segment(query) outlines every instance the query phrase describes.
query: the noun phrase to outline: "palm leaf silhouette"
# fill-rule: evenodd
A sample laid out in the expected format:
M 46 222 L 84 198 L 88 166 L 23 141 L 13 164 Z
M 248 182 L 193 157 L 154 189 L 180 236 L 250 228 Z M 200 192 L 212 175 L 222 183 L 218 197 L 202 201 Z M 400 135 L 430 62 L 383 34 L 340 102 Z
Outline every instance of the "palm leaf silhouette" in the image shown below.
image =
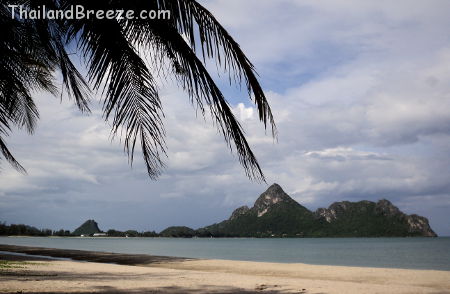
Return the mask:
M 7 148 L 2 137 L 8 134 L 12 125 L 25 126 L 32 132 L 38 114 L 29 91 L 40 89 L 55 93 L 53 74 L 56 70 L 60 71 L 64 85 L 70 97 L 74 97 L 77 106 L 83 111 L 89 111 L 88 103 L 91 89 L 102 93 L 104 118 L 112 123 L 112 134 L 123 138 L 124 148 L 132 165 L 136 144 L 140 145 L 149 177 L 156 179 L 164 167 L 162 156 L 166 156 L 166 149 L 162 107 L 153 72 L 147 66 L 146 61 L 166 66 L 189 96 L 191 101 L 204 115 L 209 114 L 230 148 L 236 150 L 240 162 L 250 178 L 264 181 L 264 176 L 257 160 L 245 138 L 243 130 L 223 94 L 206 68 L 207 59 L 212 59 L 229 74 L 230 82 L 245 83 L 248 94 L 257 106 L 259 117 L 266 129 L 270 124 L 272 135 L 276 137 L 276 128 L 270 107 L 259 83 L 253 66 L 239 46 L 208 10 L 193 0 L 95 0 L 25 0 L 8 2 L 22 4 L 32 9 L 43 5 L 55 9 L 69 9 L 75 5 L 81 5 L 87 10 L 134 10 L 136 15 L 143 10 L 169 10 L 172 18 L 163 20 L 128 19 L 101 19 L 31 20 L 12 19 L 6 3 L 1 6 L 1 24 L 12 32 L 0 39 L 3 59 L 0 63 L 2 80 L 0 86 L 0 146 L 3 156 L 17 168 L 22 169 Z M 85 61 L 88 71 L 86 81 L 71 61 L 67 48 L 76 46 L 78 55 Z M 143 51 L 150 51 L 154 59 L 144 61 Z M 26 41 L 28 50 L 21 49 Z M 18 38 L 25 33 L 27 37 L 23 39 Z

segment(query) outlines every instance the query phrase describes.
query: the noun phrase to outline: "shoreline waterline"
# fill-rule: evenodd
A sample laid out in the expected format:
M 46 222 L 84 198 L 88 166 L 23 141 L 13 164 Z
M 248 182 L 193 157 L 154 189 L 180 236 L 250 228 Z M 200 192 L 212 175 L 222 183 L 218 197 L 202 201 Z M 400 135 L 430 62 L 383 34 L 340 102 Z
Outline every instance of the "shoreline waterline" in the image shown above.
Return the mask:
M 178 258 L 247 261 L 279 263 L 287 264 L 296 263 L 322 265 L 351 266 L 359 267 L 440 270 L 450 271 L 450 238 L 383 238 L 375 239 L 371 238 L 331 239 L 272 239 L 234 238 L 208 239 L 140 238 L 57 238 L 35 237 L 0 237 L 0 244 L 49 248 L 92 251 L 97 252 L 111 252 L 119 254 L 125 254 L 159 256 L 172 256 Z

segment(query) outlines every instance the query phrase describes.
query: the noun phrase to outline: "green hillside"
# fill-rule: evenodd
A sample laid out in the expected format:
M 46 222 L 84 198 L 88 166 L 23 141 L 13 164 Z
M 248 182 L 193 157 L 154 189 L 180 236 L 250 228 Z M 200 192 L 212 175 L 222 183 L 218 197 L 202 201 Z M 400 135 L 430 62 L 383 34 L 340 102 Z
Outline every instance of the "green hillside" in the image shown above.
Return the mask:
M 196 236 L 196 234 L 195 230 L 185 226 L 172 226 L 174 227 L 169 227 L 162 231 L 158 234 L 162 237 L 173 237 L 186 238 L 190 238 Z
M 432 237 L 436 235 L 430 227 L 426 218 L 416 215 L 407 215 L 403 213 L 396 207 L 386 200 L 381 200 L 375 203 L 370 201 L 350 202 L 346 201 L 333 203 L 329 208 L 320 208 L 314 213 L 298 203 L 285 193 L 279 185 L 274 184 L 258 198 L 252 208 L 242 207 L 235 210 L 229 219 L 197 230 L 197 235 L 204 237 L 210 236 L 217 237 L 383 237 L 427 236 Z

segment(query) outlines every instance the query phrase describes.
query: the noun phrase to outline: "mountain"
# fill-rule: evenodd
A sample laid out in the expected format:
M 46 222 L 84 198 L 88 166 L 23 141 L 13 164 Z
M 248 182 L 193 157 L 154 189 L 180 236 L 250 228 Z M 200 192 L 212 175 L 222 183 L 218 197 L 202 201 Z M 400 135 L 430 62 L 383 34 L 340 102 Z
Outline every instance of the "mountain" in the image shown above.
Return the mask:
M 232 237 L 345 237 L 420 236 L 434 237 L 436 235 L 430 227 L 426 218 L 416 215 L 406 215 L 387 200 L 381 200 L 376 203 L 370 201 L 350 202 L 346 201 L 333 203 L 329 208 L 320 208 L 314 213 L 298 203 L 283 191 L 279 184 L 274 184 L 262 193 L 251 208 L 244 206 L 235 210 L 229 219 L 197 230 L 197 236 Z
M 220 237 L 253 237 L 310 236 L 314 236 L 318 226 L 325 222 L 317 219 L 313 213 L 303 206 L 298 203 L 285 193 L 279 185 L 273 184 L 257 199 L 252 208 L 244 207 L 239 208 L 234 211 L 229 219 L 217 224 L 212 225 L 198 230 L 200 236 L 205 236 L 210 235 Z
M 95 233 L 100 233 L 101 231 L 98 226 L 97 222 L 94 221 L 96 220 L 88 220 L 85 222 L 80 226 L 76 229 L 74 230 L 72 234 L 76 236 L 85 235 L 91 235 Z

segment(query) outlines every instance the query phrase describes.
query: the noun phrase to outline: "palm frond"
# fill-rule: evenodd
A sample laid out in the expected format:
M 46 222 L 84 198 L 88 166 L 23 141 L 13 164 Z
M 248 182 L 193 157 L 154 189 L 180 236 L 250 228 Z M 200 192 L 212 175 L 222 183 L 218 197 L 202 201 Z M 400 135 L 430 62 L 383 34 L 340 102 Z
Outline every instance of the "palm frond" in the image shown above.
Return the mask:
M 113 134 L 123 133 L 125 151 L 128 155 L 131 163 L 133 163 L 136 142 L 139 140 L 149 176 L 156 179 L 164 165 L 160 155 L 165 154 L 164 130 L 161 118 L 162 114 L 160 101 L 154 80 L 144 62 L 124 36 L 122 29 L 115 20 L 103 21 L 93 20 L 72 27 L 76 30 L 69 31 L 70 35 L 79 37 L 79 48 L 83 53 L 89 68 L 88 75 L 93 84 L 95 89 L 103 88 L 105 95 L 104 104 L 105 120 L 112 118 Z
M 22 173 L 26 173 L 25 169 L 20 164 L 14 157 L 10 151 L 9 150 L 3 138 L 4 135 L 8 135 L 9 130 L 10 132 L 10 127 L 8 121 L 8 115 L 6 110 L 2 107 L 4 106 L 0 104 L 0 152 L 7 161 L 17 170 Z
M 56 95 L 58 91 L 54 83 L 54 72 L 60 67 L 64 83 L 69 93 L 74 95 L 78 106 L 82 111 L 88 110 L 87 104 L 88 96 L 87 85 L 68 57 L 62 40 L 63 34 L 60 24 L 47 20 L 24 20 L 11 18 L 6 2 L 0 5 L 0 25 L 3 31 L 0 37 L 0 54 L 2 58 L 0 62 L 0 106 L 2 110 L 0 117 L 3 122 L 3 135 L 7 135 L 11 126 L 24 127 L 28 132 L 32 133 L 39 115 L 37 108 L 32 97 L 32 91 L 43 91 Z M 23 167 L 16 161 L 6 146 L 4 139 L 2 139 L 1 148 L 3 156 L 16 168 L 23 172 Z M 11 1 L 10 3 L 25 5 L 31 7 L 46 4 L 48 7 L 57 3 L 51 0 L 37 0 L 35 1 Z
M 253 153 L 245 138 L 244 133 L 239 123 L 236 119 L 225 98 L 220 90 L 206 69 L 204 65 L 185 41 L 175 28 L 167 25 L 162 22 L 149 22 L 145 25 L 140 22 L 136 24 L 130 23 L 126 30 L 128 32 L 132 42 L 140 44 L 146 42 L 148 47 L 165 56 L 167 60 L 171 62 L 174 74 L 178 77 L 182 87 L 186 90 L 203 114 L 205 114 L 205 107 L 209 107 L 209 112 L 212 116 L 230 149 L 233 149 L 232 142 L 236 148 L 239 160 L 247 175 L 251 178 L 264 181 L 264 176 L 256 158 Z M 149 38 L 142 38 L 143 34 Z
M 53 75 L 56 70 L 61 71 L 63 84 L 70 97 L 74 97 L 79 110 L 88 112 L 90 86 L 104 94 L 103 107 L 105 119 L 112 122 L 112 134 L 120 136 L 124 142 L 124 149 L 132 165 L 134 158 L 135 147 L 139 141 L 149 177 L 156 178 L 164 166 L 161 156 L 166 155 L 165 134 L 162 121 L 163 114 L 161 103 L 153 76 L 136 48 L 145 46 L 166 61 L 182 87 L 188 94 L 191 100 L 203 114 L 209 112 L 231 150 L 235 147 L 240 161 L 249 177 L 264 181 L 264 176 L 258 163 L 245 138 L 243 130 L 222 93 L 205 67 L 207 57 L 213 59 L 230 74 L 230 83 L 233 79 L 237 84 L 245 83 L 248 94 L 257 106 L 259 117 L 267 130 L 268 124 L 276 138 L 276 128 L 271 110 L 264 93 L 258 81 L 254 67 L 239 46 L 208 10 L 193 0 L 31 0 L 10 0 L 15 3 L 35 8 L 44 4 L 51 9 L 65 9 L 75 5 L 83 5 L 86 10 L 131 9 L 136 11 L 166 9 L 171 11 L 171 19 L 162 21 L 148 20 L 100 20 L 93 18 L 74 20 L 23 20 L 11 19 L 5 3 L 0 4 L 0 25 L 5 33 L 0 36 L 0 74 L 0 135 L 8 135 L 11 126 L 25 127 L 31 133 L 39 115 L 31 95 L 32 91 L 41 90 L 56 94 Z M 87 65 L 88 84 L 73 63 L 66 49 L 75 43 Z M 8 150 L 4 141 L 0 137 L 0 152 L 20 170 L 21 167 Z
M 239 82 L 244 78 L 249 96 L 253 93 L 254 102 L 257 106 L 260 120 L 264 123 L 265 127 L 270 124 L 273 136 L 276 137 L 277 132 L 275 123 L 272 112 L 263 90 L 257 79 L 254 67 L 253 65 L 243 52 L 238 44 L 209 11 L 196 1 L 192 0 L 158 0 L 161 9 L 169 9 L 172 13 L 172 20 L 178 29 L 179 33 L 186 36 L 192 49 L 197 52 L 196 40 L 200 38 L 201 50 L 203 57 L 213 58 L 226 69 L 235 74 L 235 80 Z

